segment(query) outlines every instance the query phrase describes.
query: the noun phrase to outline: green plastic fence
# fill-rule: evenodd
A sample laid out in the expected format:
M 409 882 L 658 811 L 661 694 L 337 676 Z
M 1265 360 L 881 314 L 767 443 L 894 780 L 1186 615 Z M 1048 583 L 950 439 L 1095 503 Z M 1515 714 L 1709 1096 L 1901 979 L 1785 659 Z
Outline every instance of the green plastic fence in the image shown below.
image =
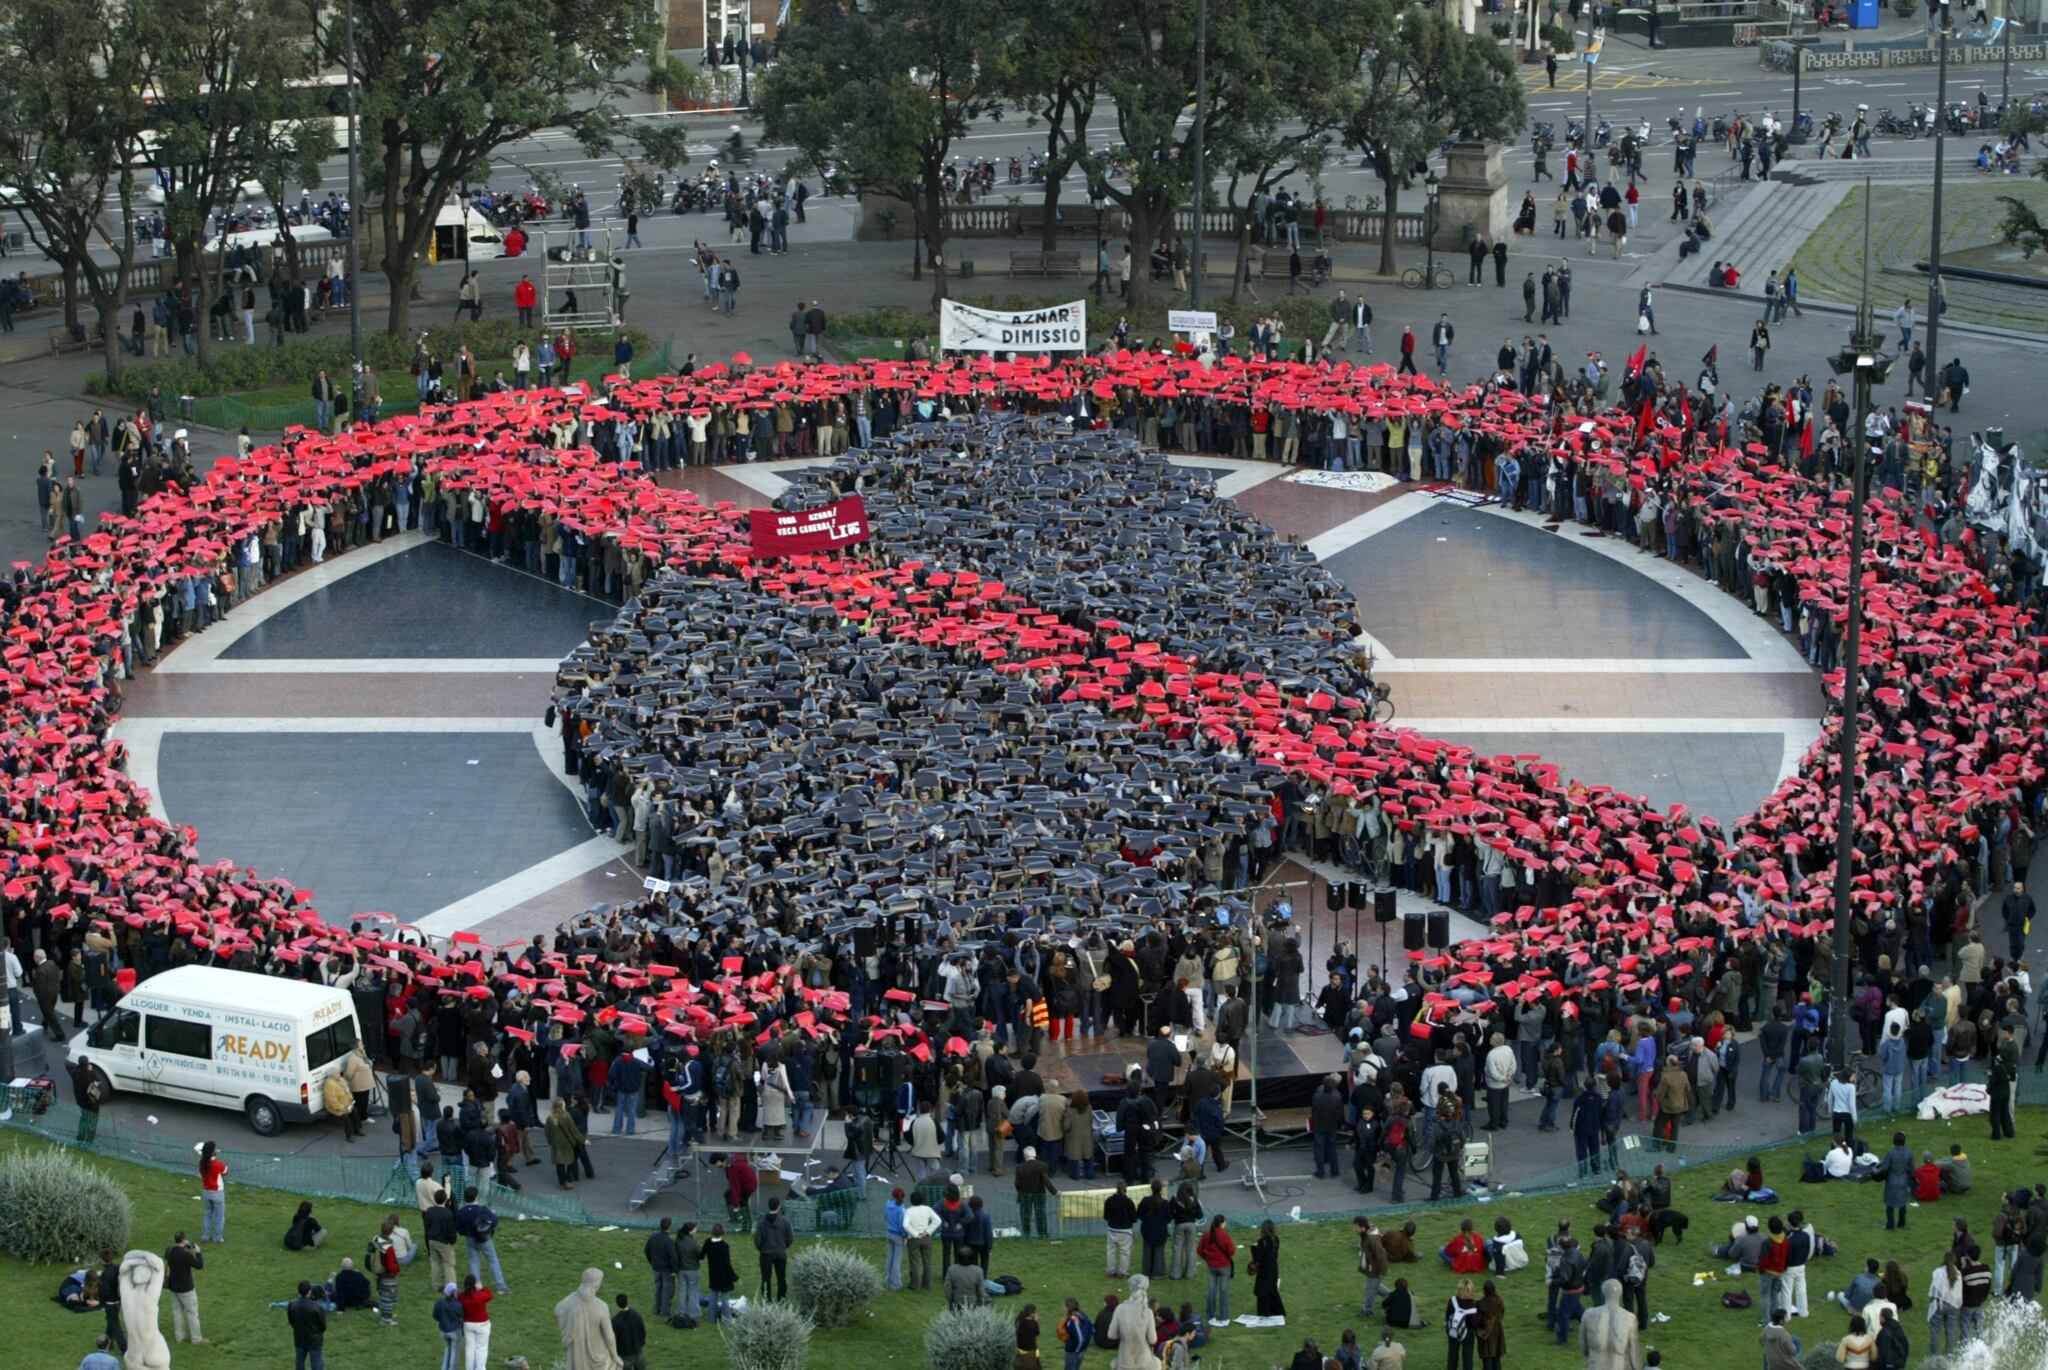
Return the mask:
M 312 1157 L 242 1149 L 219 1152 L 241 1182 L 308 1197 L 410 1207 L 414 1201 L 412 1179 L 393 1156 Z M 1681 1142 L 1664 1149 L 1646 1132 L 1623 1135 L 1614 1155 L 1603 1151 L 1588 1177 L 1570 1162 L 1495 1191 L 1494 1202 L 1546 1197 L 1581 1188 L 1605 1188 L 1616 1164 L 1640 1174 L 1659 1162 L 1674 1170 L 1722 1163 L 1781 1146 L 1807 1144 L 1819 1151 L 1825 1134 L 1793 1134 L 1726 1145 Z M 126 1127 L 104 1113 L 92 1144 L 76 1143 L 79 1109 L 61 1099 L 38 1115 L 19 1096 L 9 1128 L 92 1153 L 182 1174 L 193 1171 L 192 1143 Z M 677 1199 L 697 1196 L 695 1177 L 662 1192 L 645 1211 L 630 1213 L 592 1213 L 573 1197 L 536 1191 L 492 1190 L 491 1201 L 502 1217 L 597 1226 L 653 1228 L 663 1214 L 675 1214 Z M 861 1200 L 838 1196 L 792 1200 L 784 1206 L 799 1234 L 883 1238 L 885 1188 L 871 1182 Z M 1233 1171 L 1199 1185 L 1211 1214 L 1224 1213 L 1233 1226 L 1256 1226 L 1269 1212 L 1217 1203 L 1219 1194 L 1240 1194 L 1244 1149 L 1233 1147 Z M 1050 1237 L 1084 1237 L 1103 1233 L 1099 1212 L 1061 1217 L 1058 1196 L 1044 1205 Z M 997 1232 L 1015 1238 L 1023 1233 L 1019 1197 L 1005 1188 L 982 1193 Z M 1270 1174 L 1291 1174 L 1309 1159 L 1300 1148 L 1261 1148 L 1261 1169 Z M 2016 1100 L 2022 1105 L 2048 1103 L 2048 1077 L 2025 1073 Z M 1375 1214 L 1416 1212 L 1471 1202 L 1463 1197 L 1432 1202 L 1425 1199 L 1373 1210 Z M 723 1177 L 699 1168 L 706 1208 L 718 1208 Z M 1113 1188 L 1115 1177 L 1058 1182 L 1067 1191 Z M 881 1177 L 910 1189 L 908 1175 Z M 1892 1115 L 1873 1110 L 1864 1115 L 1867 1123 Z M 1428 1184 L 1410 1174 L 1409 1189 Z

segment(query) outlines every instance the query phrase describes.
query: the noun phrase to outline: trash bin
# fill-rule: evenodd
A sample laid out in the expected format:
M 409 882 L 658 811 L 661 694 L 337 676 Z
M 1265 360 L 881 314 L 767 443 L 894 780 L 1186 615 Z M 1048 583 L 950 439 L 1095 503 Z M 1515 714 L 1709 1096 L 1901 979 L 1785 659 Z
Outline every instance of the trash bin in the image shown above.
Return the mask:
M 2006 433 L 2003 427 L 1991 427 L 1984 430 L 1984 440 L 1987 446 L 1994 450 L 2002 452 L 2007 446 Z
M 1878 0 L 1849 0 L 1849 27 L 1854 31 L 1878 28 L 1880 11 Z
M 181 394 L 178 398 L 178 412 L 181 419 L 194 422 L 196 401 L 194 396 L 187 394 Z

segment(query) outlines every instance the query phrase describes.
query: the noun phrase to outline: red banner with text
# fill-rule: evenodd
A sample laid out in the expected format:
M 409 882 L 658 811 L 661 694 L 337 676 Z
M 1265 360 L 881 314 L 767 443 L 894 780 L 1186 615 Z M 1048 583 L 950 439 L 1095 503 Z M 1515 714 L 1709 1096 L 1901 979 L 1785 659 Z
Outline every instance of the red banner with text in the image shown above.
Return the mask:
M 749 511 L 749 529 L 753 555 L 763 558 L 829 551 L 867 541 L 871 535 L 862 497 L 853 494 L 823 508 L 795 511 L 764 509 Z

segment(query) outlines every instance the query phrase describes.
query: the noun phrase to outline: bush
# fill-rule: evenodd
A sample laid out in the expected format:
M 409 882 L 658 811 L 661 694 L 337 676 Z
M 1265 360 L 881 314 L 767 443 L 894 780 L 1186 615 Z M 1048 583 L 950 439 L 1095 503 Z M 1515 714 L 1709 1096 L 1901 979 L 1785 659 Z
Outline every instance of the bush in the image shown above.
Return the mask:
M 736 1318 L 721 1324 L 732 1370 L 804 1370 L 814 1325 L 788 1302 L 772 1302 L 753 1298 Z
M 1010 1370 L 1017 1339 L 1012 1320 L 990 1307 L 977 1307 L 945 1312 L 928 1323 L 925 1335 L 926 1352 L 932 1370 Z
M 828 315 L 827 333 L 835 337 L 909 338 L 928 334 L 934 330 L 934 321 L 930 313 L 891 306 Z
M 1576 36 L 1574 30 L 1551 22 L 1544 27 L 1541 35 L 1543 43 L 1562 58 L 1572 53 L 1576 46 Z
M 871 1262 L 845 1249 L 815 1244 L 799 1252 L 789 1264 L 790 1302 L 818 1328 L 839 1328 L 851 1325 L 864 1307 L 882 1292 L 882 1275 Z
M 133 1218 L 132 1204 L 124 1192 L 103 1172 L 85 1164 L 69 1151 L 15 1149 L 0 1161 L 0 1252 L 25 1262 L 77 1264 L 94 1261 L 100 1248 L 124 1249 L 129 1239 Z

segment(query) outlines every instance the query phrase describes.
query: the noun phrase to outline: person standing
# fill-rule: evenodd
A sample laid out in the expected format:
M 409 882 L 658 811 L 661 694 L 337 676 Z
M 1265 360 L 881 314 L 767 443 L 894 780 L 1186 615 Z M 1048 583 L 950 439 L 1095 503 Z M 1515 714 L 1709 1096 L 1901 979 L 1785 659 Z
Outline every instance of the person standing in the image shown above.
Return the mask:
M 489 1305 L 495 1295 L 491 1289 L 481 1287 L 475 1273 L 465 1277 L 462 1289 L 456 1296 L 462 1315 L 463 1370 L 489 1370 L 488 1356 L 491 1333 Z
M 737 1275 L 723 1225 L 715 1222 L 710 1237 L 705 1241 L 702 1252 L 706 1286 L 709 1296 L 708 1319 L 715 1323 L 732 1317 L 731 1296 L 737 1286 Z
M 1211 1327 L 1227 1326 L 1231 1321 L 1230 1291 L 1235 1272 L 1234 1261 L 1236 1246 L 1227 1229 L 1227 1217 L 1219 1212 L 1210 1221 L 1209 1226 L 1197 1244 L 1197 1252 L 1208 1272 L 1208 1282 L 1204 1321 Z
M 782 1210 L 781 1198 L 769 1200 L 766 1214 L 756 1228 L 752 1237 L 758 1253 L 761 1281 L 760 1292 L 763 1299 L 786 1299 L 788 1254 L 794 1240 L 793 1226 Z
M 465 1204 L 457 1213 L 458 1231 L 465 1237 L 468 1247 L 471 1284 L 481 1278 L 481 1259 L 487 1258 L 497 1292 L 510 1293 L 509 1287 L 504 1278 L 495 1246 L 494 1235 L 498 1220 L 496 1214 L 489 1206 L 478 1201 L 478 1189 L 469 1185 L 464 1192 Z
M 558 1187 L 574 1190 L 578 1149 L 584 1145 L 584 1136 L 567 1110 L 565 1101 L 558 1095 L 553 1101 L 544 1129 L 551 1161 L 557 1174 Z
M 98 1073 L 94 1067 L 82 1058 L 72 1062 L 68 1068 L 72 1081 L 75 1103 L 80 1111 L 74 1141 L 78 1146 L 90 1146 L 95 1139 L 102 1099 L 102 1088 Z
M 663 1217 L 657 1231 L 649 1237 L 644 1247 L 644 1255 L 654 1276 L 654 1314 L 658 1320 L 669 1316 L 681 1267 L 680 1249 L 671 1232 L 673 1218 Z
M 1892 1147 L 1880 1163 L 1872 1178 L 1883 1180 L 1883 1198 L 1886 1212 L 1885 1229 L 1904 1228 L 1909 1204 L 1913 1203 L 1915 1159 L 1903 1132 L 1895 1132 Z
M 1360 1316 L 1369 1320 L 1376 1316 L 1377 1307 L 1383 1292 L 1382 1285 L 1389 1269 L 1389 1261 L 1383 1240 L 1369 1218 L 1360 1216 L 1354 1219 L 1354 1229 L 1359 1245 L 1358 1269 L 1364 1281 Z
M 1126 1181 L 1119 1180 L 1113 1193 L 1104 1199 L 1102 1216 L 1106 1235 L 1106 1277 L 1111 1278 L 1128 1278 L 1134 1227 L 1138 1220 L 1137 1206 L 1128 1195 Z
M 1440 378 L 1446 373 L 1450 351 L 1455 335 L 1455 328 L 1449 321 L 1447 313 L 1442 313 L 1433 328 L 1431 339 Z
M 218 1158 L 216 1143 L 209 1139 L 201 1145 L 197 1170 L 201 1181 L 203 1213 L 201 1241 L 225 1242 L 225 1206 L 224 1177 L 228 1170 L 227 1165 Z
M 929 1290 L 933 1283 L 932 1260 L 932 1241 L 941 1228 L 941 1221 L 936 1210 L 920 1196 L 916 1196 L 905 1211 L 903 1220 L 907 1266 L 905 1287 L 914 1290 Z
M 1280 1246 L 1275 1226 L 1269 1218 L 1263 1222 L 1251 1253 L 1250 1268 L 1253 1276 L 1256 1314 L 1262 1318 L 1285 1318 L 1285 1306 L 1280 1294 Z
M 439 1370 L 461 1370 L 463 1362 L 463 1349 L 464 1309 L 459 1297 L 459 1285 L 453 1282 L 442 1284 L 442 1294 L 432 1306 L 431 1316 L 443 1339 L 443 1353 Z
M 294 1370 L 324 1370 L 324 1339 L 327 1323 L 326 1311 L 322 1303 L 312 1298 L 312 1283 L 302 1279 L 298 1285 L 298 1297 L 287 1304 L 286 1312 L 293 1339 L 294 1355 Z M 442 1370 L 453 1370 L 445 1356 Z
M 623 1370 L 646 1370 L 647 1329 L 641 1314 L 630 1306 L 630 1295 L 622 1291 L 614 1297 L 618 1311 L 610 1318 L 616 1352 Z
M 204 1268 L 204 1258 L 196 1243 L 189 1241 L 182 1230 L 174 1234 L 173 1243 L 165 1252 L 165 1291 L 171 1295 L 175 1341 L 199 1345 L 206 1344 L 201 1328 L 194 1272 Z

